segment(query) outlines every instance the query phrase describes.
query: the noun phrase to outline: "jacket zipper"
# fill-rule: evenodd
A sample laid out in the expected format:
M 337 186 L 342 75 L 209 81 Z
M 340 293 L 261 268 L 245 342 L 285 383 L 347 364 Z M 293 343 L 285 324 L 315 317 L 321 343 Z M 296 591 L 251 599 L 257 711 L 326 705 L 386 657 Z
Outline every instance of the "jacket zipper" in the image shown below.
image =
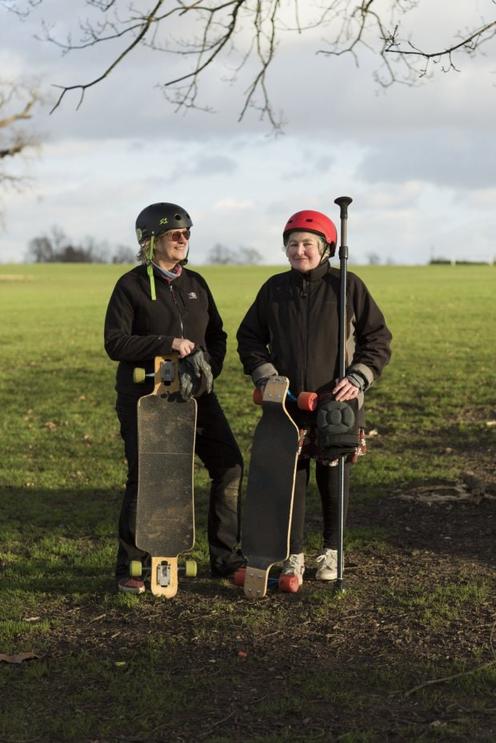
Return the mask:
M 169 286 L 170 292 L 179 317 L 180 329 L 181 333 L 180 337 L 184 339 L 184 328 L 181 314 L 180 310 L 173 287 L 173 283 L 170 283 Z
M 308 282 L 308 287 L 305 291 L 306 334 L 305 353 L 305 363 L 303 373 L 303 383 L 302 390 L 304 391 L 308 389 L 308 362 L 309 358 L 310 336 L 310 282 Z

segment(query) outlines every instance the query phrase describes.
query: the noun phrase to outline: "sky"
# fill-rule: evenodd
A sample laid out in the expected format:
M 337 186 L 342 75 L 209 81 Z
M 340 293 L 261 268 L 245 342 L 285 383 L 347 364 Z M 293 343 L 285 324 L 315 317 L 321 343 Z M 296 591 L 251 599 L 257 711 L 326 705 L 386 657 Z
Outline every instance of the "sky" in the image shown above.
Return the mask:
M 415 86 L 397 84 L 383 89 L 373 77 L 379 61 L 371 50 L 360 53 L 358 67 L 352 56 L 331 57 L 320 54 L 332 30 L 323 25 L 301 34 L 284 32 L 266 80 L 274 110 L 283 116 L 283 131 L 279 135 L 251 108 L 241 122 L 237 121 L 254 67 L 250 61 L 231 82 L 242 51 L 216 62 L 201 82 L 198 102 L 215 110 L 211 114 L 198 109 L 176 114 L 158 85 L 190 60 L 140 47 L 100 84 L 88 90 L 78 110 L 78 93 L 66 97 L 55 113 L 48 113 L 58 85 L 84 82 L 102 71 L 118 47 L 98 47 L 63 55 L 58 47 L 40 39 L 43 21 L 51 25 L 53 34 L 77 36 L 78 22 L 89 12 L 82 1 L 45 0 L 35 4 L 25 20 L 9 10 L 15 3 L 4 0 L 0 3 L 0 78 L 35 80 L 47 99 L 23 129 L 37 136 L 41 146 L 12 161 L 11 172 L 29 177 L 29 184 L 21 190 L 3 189 L 0 195 L 3 224 L 0 230 L 0 263 L 24 261 L 29 241 L 59 227 L 76 244 L 90 237 L 99 242 L 136 248 L 134 222 L 142 207 L 160 200 L 183 205 L 194 219 L 189 258 L 193 264 L 206 263 L 213 246 L 220 243 L 232 251 L 254 247 L 268 264 L 285 263 L 281 234 L 289 215 L 301 209 L 318 209 L 339 223 L 335 197 L 347 194 L 354 199 L 349 211 L 348 240 L 351 263 L 367 263 L 374 254 L 383 263 L 424 264 L 433 258 L 492 260 L 496 253 L 496 155 L 494 141 L 496 102 L 496 64 L 493 44 L 489 41 L 477 56 L 455 56 L 457 70 L 445 74 L 437 64 L 430 78 L 418 80 Z M 420 0 L 418 7 L 404 17 L 405 33 L 429 50 L 448 45 L 458 31 L 496 16 L 493 0 Z M 252 33 L 248 25 L 237 41 L 239 50 L 248 46 Z M 294 3 L 283 3 L 288 25 Z M 175 32 L 181 39 L 189 30 L 177 28 Z M 314 3 L 306 0 L 302 13 Z

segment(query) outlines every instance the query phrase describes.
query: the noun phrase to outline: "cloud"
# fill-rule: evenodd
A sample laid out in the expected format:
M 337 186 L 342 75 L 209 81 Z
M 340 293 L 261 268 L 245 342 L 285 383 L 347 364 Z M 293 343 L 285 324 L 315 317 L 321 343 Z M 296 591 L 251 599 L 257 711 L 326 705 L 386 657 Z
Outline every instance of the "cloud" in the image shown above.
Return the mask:
M 496 170 L 496 152 L 493 133 L 479 132 L 477 136 L 470 129 L 465 131 L 449 131 L 411 132 L 407 137 L 395 135 L 381 140 L 365 158 L 357 170 L 357 175 L 369 182 L 383 181 L 396 184 L 408 181 L 422 181 L 450 188 L 477 189 L 494 186 Z
M 194 109 L 176 115 L 157 84 L 176 72 L 179 58 L 140 48 L 102 82 L 89 90 L 79 111 L 75 107 L 80 95 L 76 92 L 51 116 L 46 109 L 32 121 L 45 144 L 32 169 L 32 191 L 4 194 L 7 233 L 3 235 L 0 260 L 17 259 L 29 240 L 57 224 L 77 240 L 92 230 L 96 239 L 134 245 L 134 218 L 144 205 L 162 200 L 183 204 L 193 216 L 195 260 L 201 262 L 216 241 L 232 246 L 248 244 L 261 252 L 267 262 L 284 262 L 280 235 L 287 216 L 301 208 L 316 208 L 338 219 L 334 198 L 344 193 L 354 197 L 349 219 L 354 261 L 373 251 L 403 263 L 429 260 L 430 250 L 468 253 L 472 241 L 479 251 L 493 251 L 495 150 L 493 140 L 496 100 L 493 94 L 494 64 L 491 57 L 459 58 L 461 72 L 444 75 L 437 66 L 434 78 L 412 88 L 398 85 L 384 91 L 372 81 L 378 57 L 365 52 L 357 69 L 352 58 L 315 55 L 329 29 L 317 28 L 310 34 L 284 34 L 267 81 L 275 112 L 282 112 L 287 123 L 284 136 L 274 137 L 256 109 L 250 109 L 241 125 L 237 120 L 254 66 L 240 70 L 236 83 L 231 83 L 234 61 L 215 64 L 200 84 L 200 100 L 219 112 L 211 115 Z M 110 47 L 100 47 L 63 56 L 55 46 L 32 39 L 42 16 L 79 21 L 71 4 L 55 0 L 37 5 L 25 23 L 0 10 L 8 31 L 0 56 L 4 71 L 43 75 L 46 91 L 54 83 L 83 83 L 102 71 L 113 55 Z M 469 12 L 467 3 L 438 0 L 435 17 L 428 3 L 421 3 L 423 15 L 404 16 L 425 45 L 450 37 L 451 29 L 465 28 Z M 477 0 L 477 10 L 482 14 L 488 0 Z
M 239 200 L 232 198 L 226 197 L 218 201 L 213 205 L 213 209 L 217 211 L 241 211 L 253 208 L 255 205 L 253 201 L 247 199 L 243 200 Z
M 221 174 L 224 175 L 232 175 L 237 169 L 238 165 L 234 159 L 221 154 L 215 155 L 199 155 L 194 162 L 190 164 L 188 174 L 194 176 L 212 176 Z

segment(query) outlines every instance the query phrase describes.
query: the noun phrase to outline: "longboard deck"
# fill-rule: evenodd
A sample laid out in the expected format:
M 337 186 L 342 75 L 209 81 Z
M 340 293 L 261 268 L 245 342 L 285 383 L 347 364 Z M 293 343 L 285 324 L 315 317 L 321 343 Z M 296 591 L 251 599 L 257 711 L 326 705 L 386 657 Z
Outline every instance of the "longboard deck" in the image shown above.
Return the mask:
M 262 405 L 262 416 L 256 427 L 253 441 L 242 529 L 242 549 L 247 559 L 247 565 L 244 589 L 247 596 L 255 598 L 266 594 L 269 568 L 275 563 L 285 560 L 289 553 L 289 540 L 297 460 L 299 448 L 299 433 L 298 428 L 287 412 L 284 403 L 289 385 L 288 379 L 284 377 L 274 377 L 269 380 L 265 388 Z
M 138 408 L 139 469 L 136 526 L 136 543 L 139 548 L 153 555 L 175 555 L 192 548 L 194 541 L 193 464 L 196 412 L 196 401 L 178 402 L 152 394 L 139 399 Z
M 177 556 L 192 549 L 195 541 L 193 471 L 197 404 L 193 398 L 185 401 L 175 392 L 164 391 L 163 385 L 157 384 L 154 392 L 139 399 L 138 404 L 138 451 L 139 455 L 138 486 L 135 539 L 137 547 L 151 555 L 151 589 L 154 594 L 172 597 L 177 591 Z M 160 585 L 157 578 L 161 563 L 166 563 L 170 581 L 167 586 Z

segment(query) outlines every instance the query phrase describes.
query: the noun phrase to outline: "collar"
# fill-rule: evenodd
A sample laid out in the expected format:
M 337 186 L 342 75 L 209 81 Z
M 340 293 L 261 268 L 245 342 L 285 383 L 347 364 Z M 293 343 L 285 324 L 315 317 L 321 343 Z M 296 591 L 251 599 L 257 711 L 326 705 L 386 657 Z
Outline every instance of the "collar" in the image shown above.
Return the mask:
M 315 268 L 310 271 L 303 273 L 293 268 L 289 269 L 293 279 L 300 285 L 306 282 L 311 283 L 319 281 L 330 271 L 330 264 L 328 258 Z
M 181 275 L 182 271 L 182 266 L 178 263 L 170 270 L 165 269 L 156 264 L 157 263 L 151 262 L 155 272 L 170 282 L 177 278 Z

